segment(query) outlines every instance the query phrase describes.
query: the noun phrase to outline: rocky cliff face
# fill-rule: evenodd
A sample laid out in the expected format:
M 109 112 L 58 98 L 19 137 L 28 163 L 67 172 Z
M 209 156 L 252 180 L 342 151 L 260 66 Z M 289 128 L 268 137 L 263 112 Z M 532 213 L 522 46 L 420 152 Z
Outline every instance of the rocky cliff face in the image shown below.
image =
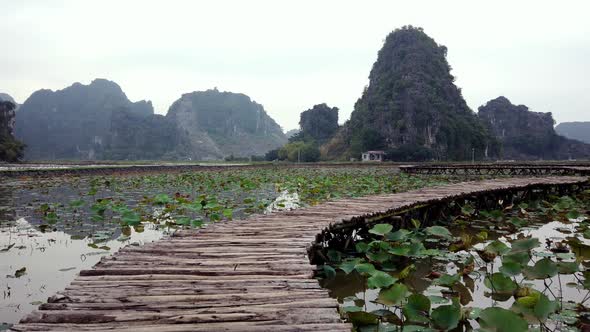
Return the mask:
M 20 160 L 23 156 L 23 144 L 14 138 L 15 112 L 16 105 L 10 101 L 4 101 L 0 100 L 0 161 L 5 161 L 12 162 Z
M 480 107 L 478 115 L 502 144 L 501 158 L 506 159 L 528 160 L 533 159 L 555 159 L 586 158 L 590 156 L 590 146 L 558 135 L 553 128 L 554 120 L 551 113 L 532 112 L 525 105 L 513 105 L 506 97 L 499 97 Z
M 151 103 L 143 101 L 136 103 L 131 102 L 116 83 L 102 79 L 96 79 L 90 85 L 75 84 L 62 90 L 55 91 L 47 90 L 40 90 L 32 94 L 19 109 L 16 121 L 16 136 L 28 146 L 25 153 L 26 159 L 100 159 L 109 140 L 113 113 L 123 110 L 142 116 L 150 116 L 154 113 Z
M 590 144 L 590 122 L 565 122 L 558 124 L 555 128 L 555 130 L 558 134 L 570 139 L 577 140 L 586 143 Z
M 178 155 L 197 160 L 218 160 L 230 155 L 237 157 L 248 157 L 254 155 L 263 155 L 268 151 L 283 145 L 288 140 L 279 125 L 271 118 L 267 114 L 262 106 L 252 101 L 247 95 L 228 92 L 220 92 L 216 89 L 185 94 L 171 106 L 166 117 L 170 121 L 178 128 L 177 141 L 184 143 L 176 149 Z
M 363 150 L 385 149 L 390 150 L 408 150 L 418 149 L 425 152 L 433 158 L 443 160 L 460 160 L 471 159 L 474 150 L 478 160 L 493 154 L 494 141 L 472 111 L 468 107 L 454 81 L 454 77 L 450 73 L 450 67 L 446 59 L 447 48 L 439 45 L 419 28 L 409 27 L 400 28 L 388 35 L 369 76 L 370 81 L 363 94 L 356 104 L 350 120 L 331 142 L 323 148 L 328 157 L 336 157 L 343 154 L 347 157 L 358 157 Z
M 131 109 L 122 109 L 116 112 L 113 112 L 108 136 L 102 156 L 103 159 L 112 160 L 158 160 L 162 159 L 171 160 L 178 158 L 173 152 L 175 148 L 180 142 L 177 141 L 176 126 L 162 115 L 156 114 L 143 114 Z
M 60 91 L 42 90 L 35 92 L 21 107 L 16 118 L 16 136 L 27 144 L 26 159 L 111 159 L 115 160 L 166 159 L 191 159 L 195 160 L 220 159 L 230 155 L 239 156 L 264 155 L 267 151 L 286 143 L 286 138 L 280 128 L 265 112 L 261 105 L 253 102 L 246 95 L 212 90 L 183 95 L 171 108 L 167 116 L 155 115 L 150 101 L 131 102 L 116 83 L 98 78 L 88 85 L 77 83 Z

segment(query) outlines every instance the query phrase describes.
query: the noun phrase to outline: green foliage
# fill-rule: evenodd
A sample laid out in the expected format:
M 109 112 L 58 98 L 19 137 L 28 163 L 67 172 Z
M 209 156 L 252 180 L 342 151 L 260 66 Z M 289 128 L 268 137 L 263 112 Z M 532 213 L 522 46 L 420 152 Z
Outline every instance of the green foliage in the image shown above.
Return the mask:
M 353 156 L 360 157 L 361 153 L 368 150 L 383 150 L 386 146 L 385 137 L 376 130 L 369 128 L 363 128 L 352 135 L 350 142 L 350 149 Z
M 379 271 L 375 271 L 371 273 L 371 278 L 370 276 L 367 280 L 367 284 L 369 288 L 385 288 L 390 286 L 394 284 L 397 280 L 396 278 L 385 272 Z
M 348 274 L 356 270 L 366 281 L 364 300 L 384 305 L 378 314 L 381 325 L 385 321 L 389 330 L 433 331 L 448 331 L 460 327 L 467 330 L 473 324 L 472 320 L 478 320 L 482 331 L 521 331 L 554 326 L 560 330 L 580 322 L 581 312 L 588 312 L 584 304 L 590 296 L 564 292 L 562 281 L 567 279 L 567 287 L 590 289 L 590 273 L 584 272 L 590 252 L 579 238 L 590 230 L 590 222 L 588 218 L 590 191 L 581 194 L 583 201 L 576 196 L 549 197 L 546 201 L 523 203 L 496 210 L 475 212 L 475 208 L 464 205 L 459 215 L 451 217 L 455 222 L 453 231 L 438 225 L 422 228 L 419 222 L 408 225 L 411 229 L 401 229 L 394 232 L 390 223 L 375 224 L 367 231 L 357 233 L 359 239 L 355 244 L 356 252 L 339 267 Z M 538 236 L 547 230 L 535 229 L 541 221 L 562 220 L 564 225 L 553 230 L 567 234 L 560 243 L 556 237 L 547 238 L 546 246 L 541 246 Z M 480 300 L 474 296 L 483 285 L 486 289 L 482 295 L 490 298 L 491 308 L 470 308 Z M 401 309 L 406 320 L 392 319 L 388 316 Z M 377 328 L 377 322 L 372 322 L 368 329 Z M 452 236 L 458 231 L 466 231 L 458 237 Z M 540 280 L 532 284 L 526 280 Z M 372 289 L 379 288 L 378 296 Z M 497 239 L 488 241 L 488 235 Z M 477 252 L 482 260 L 473 256 Z M 359 278 L 354 274 L 347 278 Z M 360 331 L 365 327 L 357 325 Z M 448 304 L 451 295 L 454 299 Z
M 474 148 L 477 161 L 485 158 L 485 152 L 494 153 L 495 140 L 463 99 L 460 89 L 455 86 L 446 57 L 447 53 L 446 47 L 439 45 L 420 28 L 406 26 L 389 33 L 369 75 L 369 84 L 356 104 L 349 120 L 336 138 L 348 147 L 347 152 L 350 157 L 357 157 L 365 150 L 388 150 L 390 159 L 402 161 L 444 160 L 470 160 Z M 328 148 L 341 146 L 333 143 Z M 326 155 L 334 155 L 328 151 Z
M 517 289 L 518 285 L 509 277 L 501 273 L 494 273 L 486 277 L 484 281 L 485 286 L 494 292 L 502 294 L 512 294 Z
M 423 146 L 415 144 L 407 144 L 401 146 L 397 148 L 388 148 L 386 151 L 386 160 L 394 161 L 398 162 L 429 161 L 435 158 L 435 152 L 430 148 Z
M 461 307 L 459 303 L 458 299 L 454 298 L 451 305 L 446 305 L 440 306 L 434 309 L 431 314 L 434 325 L 438 328 L 444 330 L 451 330 L 457 327 L 461 318 Z
M 590 153 L 590 145 L 574 140 L 567 139 L 557 134 L 554 128 L 554 120 L 551 113 L 532 112 L 524 105 L 514 105 L 506 97 L 497 97 L 479 108 L 479 116 L 494 135 L 499 139 L 502 146 L 502 157 L 506 159 L 519 159 L 524 160 L 539 159 L 553 159 L 586 158 Z
M 339 127 L 338 124 L 338 107 L 331 108 L 324 103 L 316 105 L 312 108 L 301 113 L 299 122 L 301 130 L 298 134 L 289 139 L 290 142 L 305 140 L 312 140 L 318 142 L 318 144 L 323 144 L 333 137 Z
M 373 227 L 373 228 L 369 230 L 369 234 L 370 233 L 378 235 L 382 235 L 382 236 L 388 233 L 390 233 L 393 228 L 393 226 L 389 224 L 378 224 L 374 226 Z
M 552 260 L 548 258 L 544 258 L 536 262 L 534 266 L 526 266 L 523 271 L 523 274 L 529 279 L 543 279 L 550 278 L 558 274 L 558 269 L 557 264 L 552 261 Z
M 408 287 L 401 283 L 396 283 L 388 289 L 382 289 L 379 294 L 378 301 L 379 303 L 387 305 L 399 305 L 408 297 L 409 293 Z
M 421 294 L 415 294 L 409 295 L 407 303 L 403 308 L 403 313 L 406 318 L 411 322 L 421 323 L 428 322 L 427 316 L 430 314 L 431 303 L 429 298 Z
M 318 146 L 313 142 L 309 142 L 295 141 L 297 142 L 288 143 L 278 151 L 278 158 L 281 160 L 287 160 L 291 162 L 315 162 L 319 161 L 320 156 L 320 152 Z
M 509 310 L 497 307 L 492 307 L 482 310 L 479 321 L 484 331 L 509 332 L 524 332 L 528 331 L 528 323 L 522 318 L 515 313 Z

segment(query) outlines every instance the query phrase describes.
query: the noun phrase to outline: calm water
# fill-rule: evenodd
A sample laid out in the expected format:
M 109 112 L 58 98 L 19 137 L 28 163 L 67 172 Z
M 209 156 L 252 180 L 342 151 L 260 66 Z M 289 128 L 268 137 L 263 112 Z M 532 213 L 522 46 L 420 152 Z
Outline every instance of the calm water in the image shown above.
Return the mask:
M 45 203 L 68 205 L 72 200 L 82 199 L 91 200 L 82 193 L 87 193 L 89 189 L 88 181 L 91 177 L 64 181 L 45 180 L 40 182 L 12 180 L 0 182 L 0 330 L 6 329 L 9 325 L 17 322 L 25 315 L 33 310 L 50 296 L 63 289 L 72 281 L 81 269 L 88 269 L 98 262 L 103 256 L 112 254 L 122 247 L 128 245 L 138 245 L 157 240 L 173 232 L 172 228 L 165 226 L 166 215 L 160 215 L 160 223 L 143 223 L 138 227 L 127 227 L 124 232 L 118 222 L 92 222 L 89 217 L 89 208 L 72 209 L 64 215 L 53 225 L 43 221 L 38 212 L 40 206 Z M 274 201 L 266 212 L 289 208 L 296 208 L 298 204 L 297 194 L 279 193 L 270 188 L 245 195 Z M 149 192 L 140 188 L 127 191 L 123 194 L 106 190 L 97 193 L 96 197 L 116 197 L 125 201 L 130 207 L 140 201 L 144 195 L 154 195 L 161 192 L 162 188 L 157 192 Z M 235 219 L 245 216 L 237 208 L 233 215 Z M 224 195 L 240 195 L 240 193 L 218 193 L 220 197 Z M 169 188 L 169 193 L 173 194 L 177 188 Z M 154 207 L 154 214 L 159 215 L 160 211 Z
M 416 268 L 404 282 L 415 293 L 421 293 L 427 296 L 441 296 L 445 298 L 439 303 L 433 303 L 433 307 L 451 303 L 450 298 L 459 296 L 462 305 L 483 308 L 494 306 L 510 308 L 515 301 L 513 296 L 491 296 L 490 291 L 484 284 L 485 271 L 486 265 L 489 272 L 498 272 L 501 265 L 501 258 L 497 257 L 494 262 L 492 271 L 491 264 L 485 264 L 474 250 L 481 249 L 488 243 L 497 239 L 505 243 L 519 238 L 532 236 L 538 238 L 542 245 L 533 250 L 533 262 L 552 254 L 549 248 L 545 245 L 548 240 L 554 243 L 563 241 L 577 244 L 570 245 L 571 251 L 570 256 L 563 261 L 572 261 L 576 259 L 582 262 L 590 262 L 590 240 L 584 238 L 575 231 L 576 224 L 585 219 L 581 218 L 566 223 L 548 220 L 544 223 L 536 223 L 513 234 L 505 234 L 505 232 L 496 232 L 491 224 L 486 223 L 463 229 L 450 229 L 454 236 L 459 236 L 467 234 L 474 235 L 483 229 L 488 230 L 489 238 L 483 243 L 477 243 L 468 251 L 460 251 L 455 254 L 459 256 L 473 255 L 476 259 L 475 271 L 463 277 L 451 289 L 433 284 L 433 280 L 428 277 L 432 271 L 451 274 L 457 273 L 464 266 L 451 259 L 425 259 L 414 262 Z M 389 308 L 376 302 L 378 298 L 380 289 L 367 289 L 366 284 L 366 277 L 362 276 L 355 271 L 347 275 L 339 269 L 335 278 L 321 280 L 322 286 L 328 289 L 332 297 L 337 299 L 342 307 L 349 306 L 359 306 L 368 312 L 381 309 Z M 547 293 L 552 293 L 565 302 L 581 302 L 589 293 L 574 276 L 570 274 L 552 278 L 545 286 L 543 280 L 526 280 L 525 283 L 532 285 L 534 289 Z M 515 278 L 520 284 L 525 277 L 520 275 Z M 554 326 L 559 330 L 561 326 Z

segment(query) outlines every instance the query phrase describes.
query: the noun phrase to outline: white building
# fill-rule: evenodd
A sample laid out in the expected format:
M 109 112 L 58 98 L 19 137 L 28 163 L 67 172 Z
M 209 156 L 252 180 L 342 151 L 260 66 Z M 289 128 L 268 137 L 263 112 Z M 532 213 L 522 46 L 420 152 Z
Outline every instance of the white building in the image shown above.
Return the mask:
M 362 161 L 365 162 L 379 162 L 383 161 L 383 157 L 386 153 L 383 151 L 368 151 L 363 153 L 362 154 Z

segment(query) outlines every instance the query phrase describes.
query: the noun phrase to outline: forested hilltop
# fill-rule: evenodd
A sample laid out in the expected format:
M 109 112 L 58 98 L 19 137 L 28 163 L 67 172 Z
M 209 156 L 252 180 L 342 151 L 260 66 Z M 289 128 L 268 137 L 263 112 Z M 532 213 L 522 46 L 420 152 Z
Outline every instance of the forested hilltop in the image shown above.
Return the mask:
M 479 107 L 478 115 L 502 144 L 502 150 L 499 156 L 505 159 L 514 159 L 518 160 L 590 158 L 590 145 L 558 135 L 553 127 L 555 122 L 551 113 L 531 112 L 526 105 L 514 105 L 506 98 L 501 96 Z
M 446 47 L 439 45 L 420 28 L 406 26 L 388 35 L 369 76 L 369 84 L 355 105 L 350 119 L 323 150 L 327 158 L 350 157 L 358 157 L 363 150 L 385 150 L 401 159 L 414 160 L 459 160 L 470 159 L 474 150 L 478 159 L 495 155 L 497 146 L 495 139 L 486 131 L 474 112 L 470 110 L 454 82 L 454 78 L 450 73 L 451 69 L 446 59 L 447 51 Z
M 16 119 L 16 136 L 26 144 L 25 157 L 32 160 L 70 159 L 151 160 L 197 160 L 220 159 L 230 155 L 245 157 L 260 155 L 285 143 L 286 139 L 279 126 L 267 115 L 262 106 L 253 102 L 246 95 L 212 90 L 187 94 L 172 105 L 168 116 L 156 115 L 150 101 L 131 102 L 116 82 L 96 78 L 89 86 L 78 83 L 59 91 L 40 90 L 32 94 L 19 109 Z

